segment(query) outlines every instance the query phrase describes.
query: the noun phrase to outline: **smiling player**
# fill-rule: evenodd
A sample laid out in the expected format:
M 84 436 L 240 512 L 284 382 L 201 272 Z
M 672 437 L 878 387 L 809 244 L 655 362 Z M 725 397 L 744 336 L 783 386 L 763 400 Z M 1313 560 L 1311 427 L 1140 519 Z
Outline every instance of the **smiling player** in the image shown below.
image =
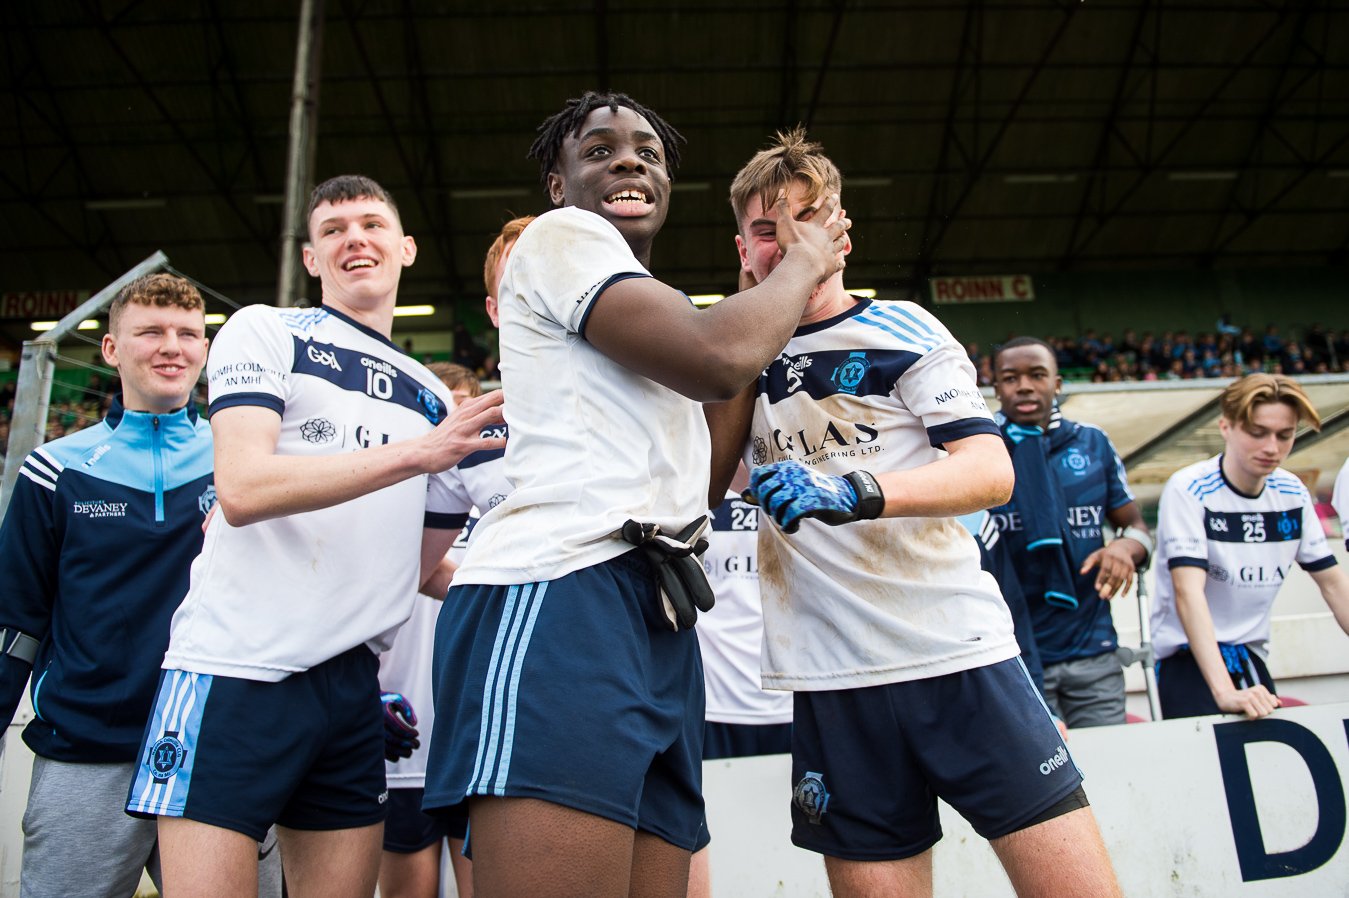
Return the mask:
M 499 295 L 502 386 L 510 397 L 506 472 L 517 489 L 479 522 L 438 623 L 436 651 L 437 718 L 426 788 L 427 809 L 469 802 L 475 888 L 492 895 L 684 895 L 690 851 L 700 841 L 703 686 L 691 606 L 683 607 L 680 589 L 699 590 L 687 557 L 658 569 L 620 533 L 652 534 L 624 523 L 659 524 L 660 533 L 675 538 L 707 510 L 709 480 L 708 432 L 699 401 L 727 399 L 751 382 L 785 343 L 811 291 L 840 267 L 847 223 L 832 200 L 779 232 L 785 260 L 771 279 L 704 312 L 648 273 L 654 240 L 665 220 L 680 137 L 662 118 L 625 95 L 587 93 L 544 122 L 532 150 L 555 208 L 523 231 L 505 268 Z M 683 610 L 668 615 L 657 576 Z M 694 537 L 688 534 L 663 545 L 677 555 Z
M 389 340 L 400 275 L 416 259 L 416 242 L 404 233 L 393 201 L 380 185 L 362 176 L 342 176 L 319 185 L 311 197 L 305 266 L 322 283 L 322 307 L 309 309 L 243 308 L 219 331 L 207 364 L 219 510 L 210 522 L 186 597 L 173 617 L 169 647 L 127 811 L 158 818 L 166 893 L 177 897 L 254 894 L 254 841 L 276 822 L 289 895 L 367 897 L 374 892 L 385 812 L 384 741 L 376 655 L 410 614 L 416 589 L 445 555 L 469 507 L 455 504 L 443 472 L 471 452 L 502 444 L 479 436 L 485 425 L 500 420 L 500 395 L 492 394 L 455 406 L 443 384 Z

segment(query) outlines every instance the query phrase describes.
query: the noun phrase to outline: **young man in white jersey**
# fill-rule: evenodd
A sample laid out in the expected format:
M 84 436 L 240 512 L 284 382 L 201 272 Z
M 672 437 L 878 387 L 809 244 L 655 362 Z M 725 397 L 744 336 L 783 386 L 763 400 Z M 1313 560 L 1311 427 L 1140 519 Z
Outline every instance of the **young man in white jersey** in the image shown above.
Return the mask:
M 1294 562 L 1311 575 L 1340 627 L 1349 634 L 1349 578 L 1332 554 L 1307 489 L 1298 478 L 1279 467 L 1291 450 L 1300 421 L 1319 430 L 1320 416 L 1299 385 L 1288 376 L 1258 373 L 1234 381 L 1222 393 L 1219 425 L 1225 445 L 1223 454 L 1178 471 L 1168 481 L 1159 504 L 1157 597 L 1151 620 L 1161 712 L 1168 718 L 1224 713 L 1242 714 L 1251 719 L 1267 716 L 1280 704 L 1267 665 L 1272 605 Z
M 127 799 L 130 814 L 158 817 L 165 892 L 180 897 L 255 894 L 255 840 L 276 822 L 291 896 L 368 896 L 375 889 L 386 791 L 376 654 L 410 613 L 415 591 L 440 564 L 454 537 L 455 505 L 443 472 L 473 451 L 501 445 L 479 434 L 500 416 L 500 395 L 485 396 L 454 407 L 444 385 L 389 340 L 401 270 L 415 261 L 416 243 L 403 233 L 396 208 L 382 186 L 363 176 L 342 176 L 318 185 L 311 199 L 305 266 L 322 283 L 323 305 L 313 309 L 243 308 L 219 331 L 207 362 L 219 513 L 211 519 L 187 594 L 174 616 L 155 708 L 147 725 L 139 769 Z
M 782 231 L 785 260 L 772 280 L 703 312 L 648 273 L 653 243 L 667 213 L 680 136 L 659 116 L 625 95 L 589 93 L 543 123 L 533 149 L 554 208 L 523 231 L 505 268 L 500 291 L 502 380 L 510 402 L 506 471 L 517 489 L 479 522 L 438 623 L 436 649 L 437 718 L 426 792 L 427 809 L 469 804 L 476 891 L 494 895 L 684 896 L 690 852 L 700 842 L 703 696 L 691 598 L 706 606 L 707 580 L 691 555 L 708 497 L 709 438 L 699 401 L 730 398 L 750 382 L 785 342 L 812 289 L 835 271 L 847 223 L 832 200 Z M 646 546 L 663 547 L 668 563 L 651 561 Z
M 759 569 L 764 611 L 763 685 L 794 691 L 792 842 L 822 854 L 834 896 L 931 894 L 931 847 L 941 836 L 935 797 L 947 800 L 992 844 L 1019 895 L 1117 896 L 1117 884 L 1074 764 L 1022 663 L 1010 616 L 991 576 L 981 570 L 977 546 L 954 516 L 1001 504 L 1011 493 L 1012 468 L 962 347 L 937 320 L 914 303 L 872 303 L 847 294 L 840 272 L 815 290 L 786 349 L 719 425 L 737 438 L 751 467 L 749 492 L 772 520 L 760 526 Z M 775 233 L 841 187 L 835 165 L 798 128 L 755 156 L 738 174 L 730 189 L 742 271 L 761 282 L 779 265 Z M 785 190 L 790 207 L 768 208 L 767 200 Z

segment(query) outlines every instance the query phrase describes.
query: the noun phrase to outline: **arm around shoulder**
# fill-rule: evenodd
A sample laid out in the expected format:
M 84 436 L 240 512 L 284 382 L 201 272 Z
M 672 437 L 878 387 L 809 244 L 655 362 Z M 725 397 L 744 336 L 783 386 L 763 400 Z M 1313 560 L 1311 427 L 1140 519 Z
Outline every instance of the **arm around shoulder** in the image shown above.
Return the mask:
M 436 428 L 421 436 L 399 442 L 336 455 L 313 457 L 286 456 L 275 453 L 282 419 L 274 410 L 258 406 L 238 405 L 221 409 L 212 416 L 217 498 L 227 521 L 236 527 L 278 517 L 330 507 L 419 475 L 445 470 L 476 450 L 504 447 L 504 438 L 482 438 L 481 429 L 501 421 L 502 396 L 498 389 L 457 406 Z

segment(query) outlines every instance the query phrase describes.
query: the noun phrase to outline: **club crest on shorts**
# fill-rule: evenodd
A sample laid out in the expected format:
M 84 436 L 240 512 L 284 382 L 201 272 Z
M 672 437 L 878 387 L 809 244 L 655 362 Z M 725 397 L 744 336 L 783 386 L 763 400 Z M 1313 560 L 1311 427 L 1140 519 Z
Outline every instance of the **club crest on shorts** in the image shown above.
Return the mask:
M 821 818 L 826 811 L 830 796 L 825 787 L 822 774 L 808 771 L 796 785 L 793 791 L 793 802 L 806 816 L 811 824 L 820 825 Z
M 147 760 L 147 765 L 153 779 L 162 783 L 173 777 L 182 766 L 187 756 L 187 750 L 179 739 L 177 731 L 169 731 L 151 746 Z

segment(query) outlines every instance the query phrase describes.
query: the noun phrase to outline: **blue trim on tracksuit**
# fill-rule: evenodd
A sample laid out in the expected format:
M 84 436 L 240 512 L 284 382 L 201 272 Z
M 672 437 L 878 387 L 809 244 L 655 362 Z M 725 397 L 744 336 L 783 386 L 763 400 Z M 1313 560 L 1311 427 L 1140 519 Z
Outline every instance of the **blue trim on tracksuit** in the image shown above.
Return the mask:
M 127 762 L 138 757 L 144 725 L 153 705 L 160 664 L 167 648 L 171 616 L 188 589 L 189 566 L 202 547 L 202 519 L 215 501 L 211 431 L 192 407 L 166 414 L 126 411 L 118 398 L 103 422 L 39 447 L 24 461 L 0 535 L 0 627 L 15 627 L 41 640 L 33 668 L 9 656 L 0 657 L 0 712 L 11 721 L 31 670 L 35 671 L 32 701 L 39 714 L 25 729 L 23 739 L 36 754 L 55 760 L 80 763 Z

